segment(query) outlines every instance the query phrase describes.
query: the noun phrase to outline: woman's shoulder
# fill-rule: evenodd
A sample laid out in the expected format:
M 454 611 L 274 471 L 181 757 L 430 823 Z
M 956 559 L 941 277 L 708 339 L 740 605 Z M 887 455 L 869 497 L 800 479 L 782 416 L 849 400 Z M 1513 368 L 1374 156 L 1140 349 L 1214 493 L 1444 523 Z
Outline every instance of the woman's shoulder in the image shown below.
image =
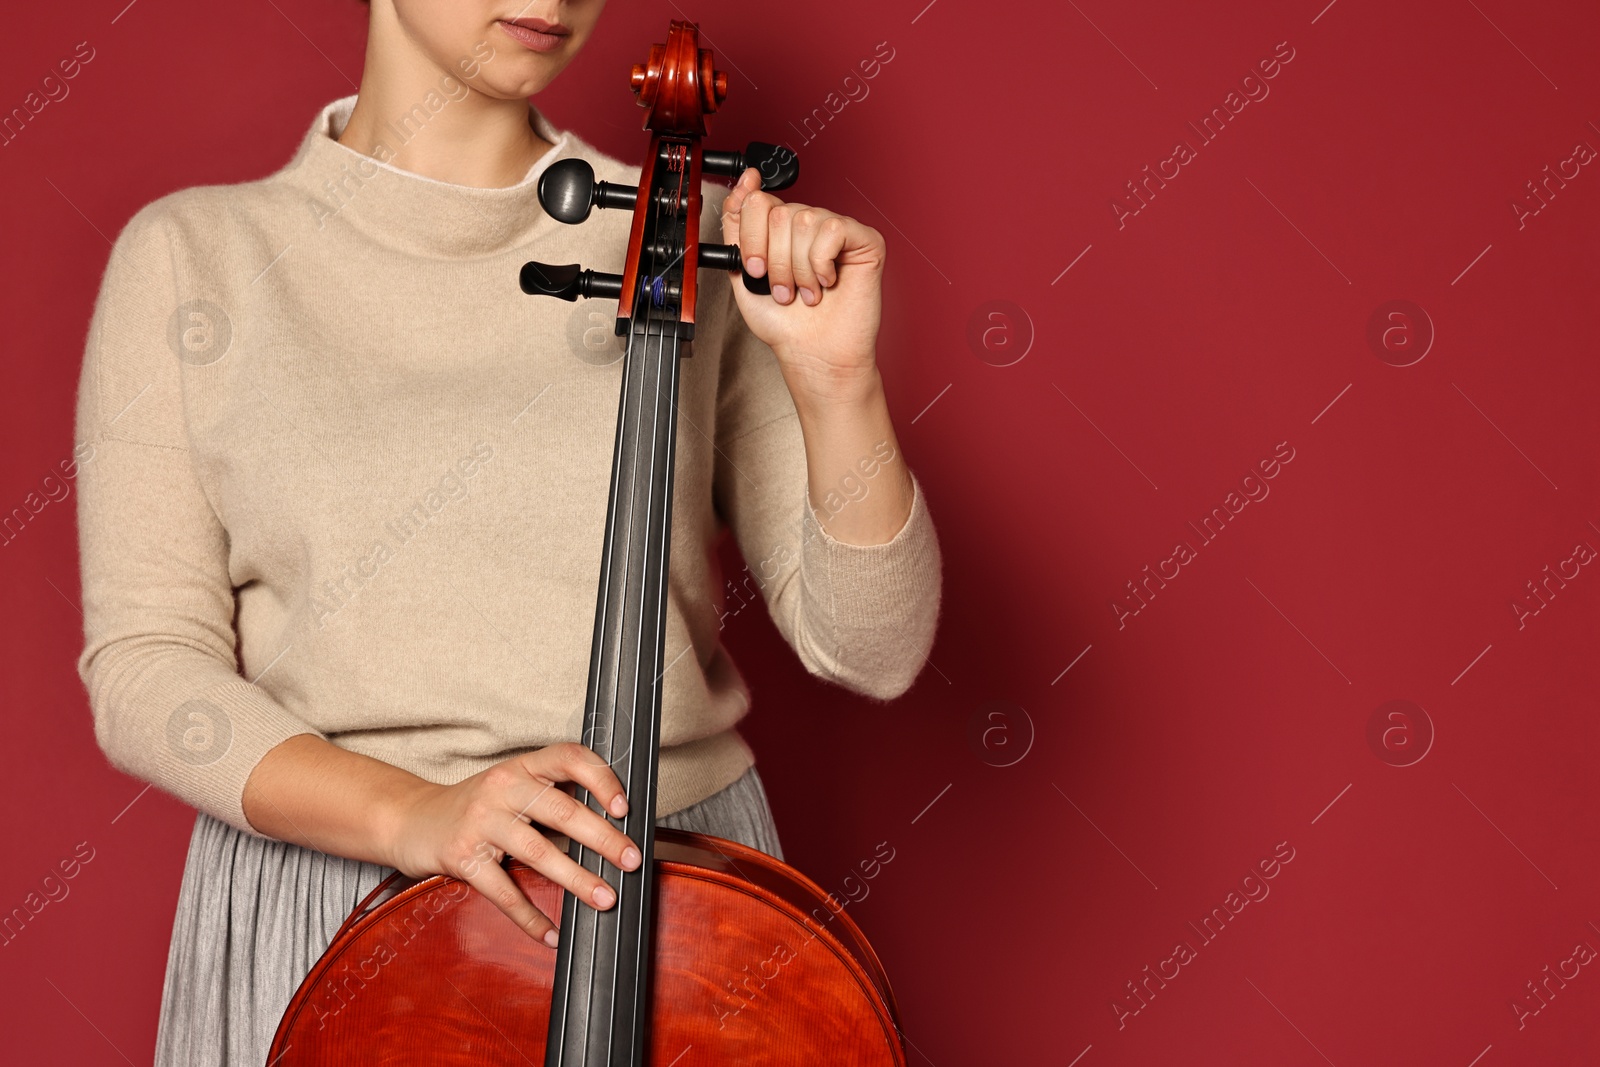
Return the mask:
M 168 192 L 144 205 L 129 221 L 126 229 L 139 236 L 159 232 L 179 246 L 191 248 L 217 247 L 245 233 L 284 229 L 284 223 L 316 225 L 319 204 L 329 196 L 327 181 L 350 177 L 337 169 L 343 156 L 326 134 L 330 117 L 342 108 L 347 112 L 354 96 L 325 104 L 308 123 L 293 120 L 281 139 L 279 162 L 269 170 L 232 182 L 197 183 Z M 361 158 L 351 151 L 349 170 Z
M 281 183 L 274 182 L 273 176 L 234 183 L 205 184 L 179 188 L 148 202 L 129 219 L 126 230 L 158 230 L 172 237 L 215 235 L 260 215 L 275 202 L 282 203 L 292 199 Z
M 270 221 L 295 210 L 295 195 L 270 177 L 232 183 L 205 184 L 179 188 L 153 199 L 135 211 L 115 237 L 107 262 L 107 273 L 130 269 L 149 281 L 156 274 L 186 275 L 200 264 L 231 259 L 246 248 L 255 253 L 271 244 L 274 227 Z

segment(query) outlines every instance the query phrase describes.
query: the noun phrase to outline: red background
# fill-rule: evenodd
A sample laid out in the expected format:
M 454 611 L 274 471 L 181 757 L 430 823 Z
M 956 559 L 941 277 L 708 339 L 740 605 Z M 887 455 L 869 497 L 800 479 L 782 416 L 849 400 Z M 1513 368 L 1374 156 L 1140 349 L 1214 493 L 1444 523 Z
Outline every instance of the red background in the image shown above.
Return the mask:
M 806 162 L 793 197 L 863 218 L 892 242 L 881 360 L 904 449 L 925 486 L 946 555 L 944 622 L 928 670 L 900 702 L 877 706 L 809 679 L 759 610 L 733 616 L 726 636 L 757 690 L 749 724 L 791 861 L 852 904 L 895 980 L 914 1063 L 1547 1064 L 1588 1062 L 1600 1041 L 1600 975 L 1585 967 L 1520 1024 L 1512 1003 L 1582 942 L 1600 949 L 1596 688 L 1600 569 L 1587 565 L 1519 628 L 1512 600 L 1584 542 L 1600 548 L 1594 364 L 1600 167 L 1586 166 L 1520 227 L 1512 203 L 1581 141 L 1599 147 L 1594 4 L 1519 7 L 1506 1 L 1181 4 L 892 2 L 808 8 L 613 0 L 595 41 L 540 102 L 555 122 L 628 159 L 644 147 L 624 75 L 680 12 L 699 19 L 732 84 L 712 142 L 789 138 Z M 91 0 L 80 5 L 13 5 L 1 51 L 0 108 L 9 111 L 82 39 L 97 55 L 0 157 L 7 357 L 0 507 L 9 512 L 72 450 L 72 394 L 108 241 L 141 205 L 184 185 L 251 180 L 283 165 L 319 106 L 355 90 L 364 42 L 364 9 L 341 0 L 225 5 L 182 0 Z M 82 841 L 95 858 L 1 953 L 0 1056 L 9 1062 L 148 1063 L 190 811 L 106 767 L 72 663 L 81 642 L 72 499 L 48 505 L 0 555 L 4 600 L 1 912 L 16 907 Z M 1376 308 L 1398 298 L 1422 306 L 1436 335 L 1421 361 L 1397 368 L 1366 337 Z M 1282 41 L 1295 55 L 1210 145 L 1190 129 Z M 1283 441 L 1295 455 L 1210 545 L 1189 530 Z M 1295 855 L 1212 943 L 1191 929 L 1283 841 Z M 886 40 L 895 58 L 808 142 L 792 128 Z M 1183 138 L 1198 155 L 1119 228 L 1112 200 Z M 1183 539 L 1197 556 L 1121 626 L 1111 603 Z M 1182 939 L 1197 953 L 1136 1015 L 1127 986 Z M 1399 698 L 1424 708 L 1435 737 L 1424 751 L 1420 716 L 1373 744 L 1367 726 L 1378 706 Z M 896 857 L 870 880 L 844 881 L 887 840 Z M 978 315 L 994 299 L 1018 307 L 998 321 Z

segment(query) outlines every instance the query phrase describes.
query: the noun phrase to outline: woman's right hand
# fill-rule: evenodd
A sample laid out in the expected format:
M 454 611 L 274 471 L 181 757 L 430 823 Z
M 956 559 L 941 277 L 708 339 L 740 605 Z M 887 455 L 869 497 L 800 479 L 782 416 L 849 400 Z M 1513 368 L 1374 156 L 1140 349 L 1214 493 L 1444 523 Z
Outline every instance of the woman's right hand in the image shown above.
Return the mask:
M 414 878 L 441 873 L 465 880 L 529 934 L 553 946 L 558 942 L 556 924 L 529 901 L 500 863 L 506 854 L 522 861 L 597 910 L 608 910 L 616 902 L 615 888 L 577 864 L 529 822 L 542 825 L 592 848 L 621 870 L 634 871 L 642 860 L 637 846 L 608 821 L 560 788 L 559 783 L 571 781 L 585 788 L 616 818 L 624 816 L 629 808 L 617 775 L 595 752 L 577 743 L 560 743 L 506 760 L 451 786 L 440 786 L 420 780 L 395 804 L 384 837 L 387 864 Z

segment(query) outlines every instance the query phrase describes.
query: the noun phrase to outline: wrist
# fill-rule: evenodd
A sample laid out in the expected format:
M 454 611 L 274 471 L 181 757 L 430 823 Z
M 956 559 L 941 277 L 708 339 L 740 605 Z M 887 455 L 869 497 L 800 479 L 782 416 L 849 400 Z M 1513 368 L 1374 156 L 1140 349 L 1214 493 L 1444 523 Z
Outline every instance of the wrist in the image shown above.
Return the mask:
M 403 779 L 398 776 L 388 783 L 371 810 L 371 835 L 381 864 L 404 870 L 406 847 L 416 836 L 414 828 L 416 814 L 423 804 L 445 788 L 408 773 Z
M 855 422 L 887 405 L 882 376 L 875 361 L 859 371 L 831 374 L 823 381 L 808 380 L 802 381 L 790 380 L 788 384 L 799 415 L 803 422 L 822 423 L 842 420 Z

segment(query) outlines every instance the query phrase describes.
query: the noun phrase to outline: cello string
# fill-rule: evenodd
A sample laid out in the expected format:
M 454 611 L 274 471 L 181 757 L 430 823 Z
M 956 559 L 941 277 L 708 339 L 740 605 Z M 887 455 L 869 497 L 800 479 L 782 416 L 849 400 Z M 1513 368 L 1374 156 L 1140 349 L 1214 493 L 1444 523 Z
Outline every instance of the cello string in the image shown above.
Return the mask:
M 600 917 L 573 900 L 572 944 L 567 946 L 568 964 L 561 1008 L 563 1013 L 562 1040 L 558 1062 L 564 1063 L 573 1040 L 569 1023 L 573 1019 L 572 1002 L 575 994 L 584 997 L 582 1040 L 586 1046 L 594 1039 L 588 1024 L 592 1012 Z M 611 627 L 603 628 L 599 657 L 593 668 L 592 681 L 594 697 L 587 741 L 598 749 L 596 733 L 604 726 L 607 659 L 612 673 L 612 693 L 616 691 L 617 675 L 621 668 L 615 656 L 620 638 Z M 625 468 L 627 437 L 624 429 L 629 425 L 628 390 L 630 371 L 635 366 L 639 336 L 636 303 L 629 327 L 622 385 L 619 394 L 619 431 L 614 447 L 613 467 L 619 475 Z M 601 611 L 610 601 L 611 591 L 618 578 L 618 546 L 615 540 L 619 521 L 625 508 L 631 513 L 631 504 L 618 493 L 612 512 L 611 535 L 602 564 L 600 588 Z M 588 942 L 590 957 L 582 991 L 574 991 L 573 972 L 584 941 Z M 612 766 L 616 726 L 616 710 L 614 697 L 602 758 Z M 576 862 L 586 869 L 591 850 L 577 841 Z M 621 525 L 626 532 L 623 547 L 631 535 L 631 521 Z M 595 852 L 597 867 L 603 872 L 603 856 Z M 623 566 L 621 579 L 625 587 L 627 571 Z
M 640 442 L 638 433 L 640 418 L 632 404 L 642 403 L 643 389 L 640 378 L 649 359 L 649 317 L 644 295 L 644 250 L 642 246 L 636 273 L 640 285 L 635 295 L 629 324 L 630 344 L 624 383 L 623 412 L 631 435 L 627 438 L 629 479 L 618 488 L 627 490 L 624 532 L 616 559 L 621 568 L 616 624 L 608 634 L 607 650 L 611 658 L 610 721 L 603 758 L 615 774 L 619 757 L 616 751 L 624 706 L 622 654 L 628 603 L 632 595 L 632 572 Z M 609 1024 L 603 1028 L 592 1025 L 597 1008 L 603 1012 L 615 1002 L 617 976 L 615 949 L 612 953 L 609 980 L 610 995 L 604 1002 L 596 1004 L 596 982 L 603 926 L 602 916 L 597 911 L 592 919 L 593 935 L 589 940 L 589 997 L 586 1013 L 586 1042 L 591 1051 L 598 1040 L 605 1043 L 604 1062 L 611 1062 L 612 1031 Z M 617 903 L 612 925 L 620 924 L 627 879 L 619 875 L 617 882 Z M 597 857 L 597 874 L 605 870 L 604 857 Z M 621 521 L 623 509 L 619 507 L 617 517 Z
M 660 371 L 664 364 L 667 334 L 667 316 L 656 311 L 654 299 L 647 300 L 645 294 L 662 275 L 657 255 L 663 222 L 656 191 L 661 163 L 659 150 L 652 161 L 651 270 L 648 286 L 642 277 L 638 302 L 646 316 L 645 372 L 658 371 L 654 380 L 647 372 L 640 375 L 640 413 L 638 425 L 642 429 L 645 399 L 653 380 L 656 399 L 651 411 L 650 458 L 646 487 L 652 495 L 645 502 L 640 588 L 633 594 L 638 597 L 629 728 L 629 788 L 632 799 L 639 800 L 634 786 L 638 780 L 638 714 L 644 650 L 646 598 L 651 585 L 650 567 L 653 528 L 650 512 L 657 486 L 654 472 L 657 446 L 660 436 Z M 650 875 L 643 863 L 635 879 L 619 878 L 618 912 L 612 946 L 613 968 L 608 1006 L 611 1024 L 607 1027 L 608 1059 L 613 1051 L 608 1044 L 615 1037 L 615 1023 L 620 977 L 621 948 L 628 933 L 623 924 L 623 896 L 630 881 L 634 888 L 630 895 L 642 904 L 644 880 Z M 633 908 L 635 925 L 631 974 L 635 995 L 630 998 L 630 1009 L 637 1004 L 637 989 L 645 963 L 642 952 L 642 936 L 647 919 L 641 906 Z M 631 809 L 640 824 L 654 816 L 648 803 Z M 649 344 L 651 328 L 656 330 L 657 350 L 652 359 Z M 636 435 L 636 455 L 644 448 L 644 434 Z M 641 484 L 636 464 L 634 486 Z
M 636 596 L 643 597 L 648 585 L 648 573 L 636 591 L 632 586 L 635 517 L 637 513 L 640 463 L 643 444 L 641 430 L 650 367 L 659 364 L 659 350 L 655 363 L 650 359 L 651 326 L 660 330 L 661 324 L 655 320 L 652 301 L 647 298 L 648 284 L 656 268 L 656 246 L 660 236 L 661 219 L 655 196 L 659 159 L 659 151 L 651 161 L 651 181 L 648 199 L 650 274 L 642 270 L 646 248 L 641 247 L 637 274 L 638 290 L 634 300 L 634 317 L 630 327 L 630 341 L 643 314 L 643 363 L 635 366 L 630 358 L 628 374 L 637 384 L 638 415 L 629 420 L 633 430 L 627 530 L 622 581 L 622 604 Z M 620 949 L 623 935 L 624 896 L 628 893 L 629 880 L 619 870 L 615 916 L 612 922 L 614 933 L 611 949 L 610 995 L 601 1007 L 610 1015 L 610 1023 L 602 1031 L 606 1046 L 606 1060 L 612 1059 L 615 1011 L 619 982 Z M 636 722 L 640 647 L 642 643 L 643 604 L 636 616 L 636 647 L 633 658 L 634 672 L 632 691 L 625 707 L 631 709 L 628 722 L 628 778 L 631 795 L 637 754 L 632 743 Z M 618 720 L 625 706 L 621 696 L 621 655 L 614 656 L 614 691 L 617 695 L 612 707 L 612 725 L 607 741 L 607 761 L 615 770 Z M 590 972 L 591 998 L 593 994 L 595 965 L 598 961 L 601 922 L 598 911 L 594 918 L 595 936 L 590 940 L 591 962 Z M 639 551 L 647 566 L 650 547 L 647 500 L 646 523 Z M 625 822 L 652 817 L 653 813 L 630 806 L 630 817 Z M 618 643 L 616 650 L 620 654 L 623 637 L 620 627 L 615 635 Z M 633 880 L 638 885 L 648 873 L 641 864 L 638 878 Z M 587 1015 L 593 1016 L 594 1005 L 591 999 Z M 639 968 L 637 961 L 633 972 L 636 982 Z M 665 345 L 663 330 L 657 334 Z
M 629 744 L 627 752 L 629 767 L 629 786 L 633 785 L 636 778 L 635 767 L 644 773 L 647 798 L 649 786 L 655 777 L 655 768 L 650 766 L 640 767 L 636 762 L 640 755 L 636 742 L 639 724 L 637 714 L 642 672 L 638 670 L 644 654 L 644 598 L 650 586 L 650 574 L 643 574 L 644 581 L 635 594 L 630 588 L 631 567 L 634 551 L 633 528 L 639 481 L 639 462 L 643 446 L 642 435 L 637 432 L 642 422 L 644 397 L 650 378 L 646 372 L 653 368 L 658 372 L 654 380 L 655 402 L 652 412 L 651 457 L 649 490 L 660 493 L 663 515 L 663 545 L 670 546 L 671 531 L 668 510 L 671 501 L 665 498 L 670 489 L 671 470 L 659 484 L 654 475 L 661 443 L 661 421 L 665 416 L 670 422 L 675 398 L 678 367 L 666 365 L 668 345 L 666 315 L 656 316 L 652 300 L 646 300 L 647 286 L 644 279 L 664 283 L 666 271 L 677 264 L 687 251 L 687 228 L 692 222 L 687 218 L 685 193 L 692 167 L 688 158 L 690 146 L 682 145 L 683 153 L 678 160 L 677 183 L 672 203 L 677 210 L 672 222 L 675 235 L 681 220 L 683 231 L 679 238 L 679 251 L 664 268 L 656 264 L 658 244 L 662 223 L 658 200 L 654 191 L 656 183 L 654 179 L 648 201 L 651 219 L 650 254 L 652 275 L 638 270 L 639 285 L 634 308 L 634 319 L 629 332 L 628 365 L 633 371 L 634 342 L 639 339 L 638 325 L 640 312 L 644 313 L 643 354 L 647 362 L 634 379 L 638 384 L 639 418 L 630 421 L 636 431 L 633 435 L 631 455 L 633 477 L 629 486 L 627 533 L 623 543 L 622 599 L 624 603 L 634 594 L 640 598 L 633 663 L 635 667 L 629 726 Z M 609 1004 L 614 1018 L 619 977 L 618 968 L 622 938 L 626 936 L 622 921 L 622 909 L 619 905 L 616 916 Z M 647 918 L 641 905 L 636 910 L 634 976 L 636 984 L 645 966 L 644 945 Z M 622 710 L 621 701 L 614 699 L 605 757 L 608 765 L 615 766 L 618 728 L 617 717 Z M 595 966 L 598 962 L 599 936 L 590 938 L 589 999 L 590 1007 L 585 1016 L 592 1015 Z M 652 528 L 647 502 L 642 550 L 645 571 L 649 571 Z M 612 656 L 613 693 L 617 693 L 621 679 L 621 660 L 619 656 Z M 667 575 L 669 558 L 664 552 L 658 566 L 657 584 L 664 586 Z M 634 883 L 642 904 L 644 882 L 650 873 L 642 867 Z M 657 350 L 654 362 L 650 361 L 650 332 L 653 324 L 657 329 Z M 569 1013 L 573 994 L 570 977 L 564 990 L 563 1009 Z M 619 870 L 618 903 L 622 903 L 625 885 L 629 880 Z M 661 680 L 654 675 L 655 662 L 652 660 L 650 688 L 652 697 Z M 677 349 L 677 324 L 673 323 L 672 363 L 676 365 Z M 652 755 L 654 728 L 645 740 L 646 755 Z M 607 1027 L 605 1032 L 607 1043 L 607 1058 L 610 1058 L 610 1042 L 614 1035 L 613 1027 Z M 654 816 L 653 812 L 636 809 L 631 813 L 642 819 Z M 661 164 L 658 152 L 652 162 L 652 173 L 656 173 Z M 597 911 L 592 925 L 595 935 L 599 934 L 599 915 Z M 637 1026 L 638 995 L 631 1000 Z M 669 457 L 673 454 L 675 442 L 667 441 L 666 448 Z M 597 700 L 595 709 L 597 726 L 602 702 Z M 597 856 L 599 868 L 603 871 L 605 865 L 604 856 Z M 612 579 L 610 573 L 612 560 L 607 560 L 607 580 Z M 585 858 L 586 849 L 579 845 L 579 860 Z M 619 440 L 618 455 L 622 454 L 623 445 Z M 584 909 L 576 908 L 575 912 L 581 917 Z M 657 647 L 655 660 L 661 659 Z M 573 945 L 569 955 L 580 946 Z M 625 380 L 624 399 L 628 396 Z M 646 725 L 654 726 L 647 716 Z M 613 630 L 619 640 L 622 634 Z M 656 629 L 659 646 L 660 631 Z M 663 411 L 663 401 L 669 406 Z M 564 1057 L 565 1047 L 561 1051 Z
M 632 942 L 629 990 L 627 1012 L 634 1027 L 638 1027 L 638 984 L 642 979 L 646 963 L 642 943 L 648 916 L 642 906 L 645 893 L 645 878 L 650 876 L 641 864 L 639 878 L 621 878 L 618 893 L 618 920 L 613 947 L 614 958 L 621 961 L 624 942 Z M 629 787 L 636 800 L 640 801 L 640 836 L 647 832 L 642 820 L 655 815 L 646 801 L 650 792 L 648 781 L 640 782 L 640 776 L 648 776 L 650 759 L 643 766 L 637 763 L 640 722 L 637 715 L 646 669 L 654 676 L 654 662 L 645 665 L 645 625 L 640 625 L 635 636 L 634 665 L 634 701 L 635 717 L 630 726 L 629 735 L 634 743 L 634 751 L 630 755 Z M 656 357 L 649 363 L 654 372 L 654 405 L 651 409 L 650 484 L 646 493 L 653 502 L 664 487 L 656 476 L 656 456 L 661 438 L 661 374 L 671 373 L 667 368 L 667 348 L 667 329 L 666 314 L 656 322 Z M 653 525 L 646 525 L 644 561 L 637 592 L 640 622 L 645 616 L 645 605 L 653 585 L 659 585 L 659 563 L 655 563 L 658 574 L 651 573 L 651 534 L 656 533 Z M 621 981 L 618 971 L 612 971 L 610 1014 L 614 1033 Z M 621 922 L 624 896 L 631 900 L 637 893 L 638 905 L 634 910 L 634 925 L 628 927 Z M 626 893 L 631 880 L 636 893 Z M 646 523 L 651 518 L 646 509 Z M 634 789 L 634 785 L 641 785 L 644 789 Z M 646 738 L 646 750 L 650 747 Z
M 587 1022 L 592 1013 L 595 973 L 598 957 L 600 915 L 573 902 L 572 945 L 567 946 L 568 963 L 563 984 L 562 1013 L 562 1047 L 558 1050 L 559 1062 L 564 1062 L 570 1047 L 570 1026 L 574 992 L 573 971 L 583 940 L 588 940 L 590 954 L 584 993 L 585 1044 L 593 1040 Z M 637 343 L 640 337 L 639 324 L 640 301 L 634 301 L 624 365 L 625 370 L 619 404 L 623 428 L 636 420 L 629 419 L 628 386 L 631 372 L 637 365 Z M 615 536 L 624 501 L 619 494 L 613 514 L 612 541 L 602 565 L 600 592 L 602 609 L 609 602 L 612 585 L 617 579 L 617 548 Z M 595 665 L 593 678 L 595 697 L 588 741 L 594 744 L 596 733 L 602 725 L 605 687 L 600 683 L 606 667 L 603 660 Z M 612 693 L 617 693 L 621 666 L 615 653 L 620 651 L 620 632 L 608 627 L 603 633 L 601 654 L 611 653 Z M 623 599 L 627 594 L 627 560 L 631 554 L 633 499 L 627 499 L 622 575 Z M 603 756 L 608 766 L 614 766 L 617 725 L 617 703 L 614 696 Z M 614 449 L 614 464 L 620 473 L 626 452 L 625 433 L 620 433 Z M 576 841 L 577 847 L 575 861 L 587 869 L 588 848 Z M 648 355 L 648 320 L 644 320 L 644 351 Z M 637 466 L 638 442 L 636 433 L 633 440 L 634 470 Z M 604 857 L 596 853 L 597 866 L 603 873 Z M 619 877 L 618 896 L 620 905 L 623 886 Z M 612 985 L 614 999 L 615 973 L 613 969 Z
M 661 493 L 660 553 L 657 565 L 657 588 L 661 590 L 662 600 L 657 613 L 664 614 L 670 559 L 671 520 L 670 514 L 675 448 L 674 406 L 681 367 L 678 349 L 683 287 L 680 283 L 678 316 L 662 315 L 661 353 L 655 409 L 658 426 L 652 437 L 652 447 L 662 446 L 666 454 L 665 474 L 658 484 L 653 478 L 651 485 Z M 689 225 L 698 225 L 698 217 L 691 218 L 687 210 L 691 170 L 690 155 L 699 145 L 682 144 L 678 149 L 677 184 L 672 201 L 675 209 L 670 231 L 676 238 L 677 251 L 660 275 L 679 265 L 687 251 Z M 638 962 L 637 973 L 642 980 L 647 966 L 648 917 L 643 906 L 644 882 L 639 880 L 639 920 L 633 931 L 634 957 Z M 645 723 L 651 734 L 644 741 L 649 756 L 642 767 L 646 798 L 653 794 L 653 784 L 659 772 L 656 756 L 654 721 Z M 651 649 L 649 689 L 654 710 L 656 690 L 662 687 L 661 704 L 664 710 L 664 680 L 655 672 L 664 654 L 660 630 Z M 643 1004 L 637 994 L 632 999 L 634 1033 L 641 1032 L 645 1024 L 639 1016 Z M 696 266 L 682 262 L 679 273 L 685 275 Z M 668 432 L 663 433 L 658 423 L 665 418 Z M 642 627 L 639 636 L 641 654 L 644 635 Z M 672 330 L 669 355 L 667 328 Z M 656 457 L 652 453 L 652 470 L 656 470 Z
M 641 585 L 636 593 L 638 606 L 633 663 L 635 667 L 629 729 L 630 746 L 628 752 L 630 793 L 643 777 L 644 807 L 634 809 L 640 822 L 654 817 L 648 794 L 655 774 L 653 746 L 656 678 L 655 667 L 660 658 L 660 629 L 646 624 L 646 598 L 653 585 L 664 597 L 670 549 L 670 468 L 659 481 L 655 475 L 663 438 L 663 418 L 670 428 L 677 370 L 678 324 L 665 310 L 657 312 L 654 299 L 645 301 L 646 284 L 641 278 L 638 304 L 646 314 L 645 370 L 655 372 L 654 377 L 640 374 L 640 424 L 648 382 L 654 384 L 648 480 L 644 485 L 649 493 L 644 518 Z M 641 1028 L 639 986 L 645 979 L 646 960 L 645 945 L 649 918 L 643 906 L 648 868 L 641 866 L 636 879 L 619 878 L 618 908 L 612 950 L 613 967 L 608 1005 L 612 1023 L 605 1028 L 608 1059 L 612 1052 L 620 978 L 619 967 L 625 937 L 633 942 L 630 968 L 633 990 L 628 1006 L 634 1035 Z M 677 158 L 678 167 L 667 166 L 669 171 L 677 170 L 677 185 L 672 202 L 678 213 L 666 216 L 668 232 L 678 238 L 679 252 L 664 266 L 657 263 L 663 221 L 660 201 L 656 196 L 657 182 L 653 177 L 650 198 L 652 204 L 650 289 L 665 282 L 666 272 L 679 263 L 686 249 L 687 235 L 677 233 L 683 217 L 683 194 L 687 175 L 686 152 Z M 650 713 L 644 717 L 643 726 L 651 728 L 649 737 L 644 738 L 644 763 L 640 764 L 639 732 L 642 725 L 638 715 L 645 670 L 649 672 Z M 630 881 L 636 901 L 631 931 L 623 923 L 623 898 Z M 659 504 L 664 525 L 658 540 L 650 505 Z M 646 631 L 655 632 L 649 665 L 644 663 Z M 649 339 L 652 325 L 658 338 L 655 358 L 650 358 Z M 652 548 L 658 545 L 657 574 L 651 575 Z M 653 160 L 653 175 L 660 172 L 661 160 L 659 151 Z M 644 444 L 642 434 L 636 436 L 636 456 Z M 664 442 L 668 457 L 672 455 L 674 441 Z M 634 486 L 640 485 L 636 465 Z M 672 344 L 668 354 L 669 326 Z M 640 829 L 648 834 L 647 822 Z

